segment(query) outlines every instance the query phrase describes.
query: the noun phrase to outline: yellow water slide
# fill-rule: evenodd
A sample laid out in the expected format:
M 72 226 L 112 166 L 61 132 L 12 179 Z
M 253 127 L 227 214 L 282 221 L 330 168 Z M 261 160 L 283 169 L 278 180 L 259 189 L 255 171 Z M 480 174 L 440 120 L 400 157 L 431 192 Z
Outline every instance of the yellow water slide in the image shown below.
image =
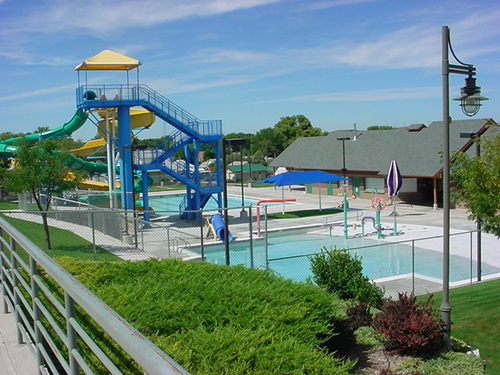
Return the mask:
M 116 110 L 109 111 L 98 111 L 98 114 L 103 118 L 98 123 L 98 133 L 101 138 L 107 139 L 109 133 L 113 134 L 116 137 L 118 133 L 118 123 Z M 140 109 L 130 108 L 131 129 L 145 128 L 149 128 L 154 122 L 156 118 L 154 114 L 145 109 Z
M 71 153 L 79 157 L 83 157 L 97 153 L 106 153 L 106 144 L 108 132 L 107 128 L 111 134 L 118 134 L 118 125 L 116 110 L 111 110 L 109 111 L 98 111 L 99 116 L 103 119 L 98 122 L 98 134 L 101 138 L 88 141 L 81 148 L 70 150 Z M 133 129 L 148 128 L 154 123 L 156 116 L 147 110 L 131 108 L 130 110 L 131 128 Z M 109 187 L 107 183 L 89 180 L 84 180 L 79 186 L 83 188 L 94 189 L 100 191 L 108 191 Z M 118 180 L 115 184 L 116 188 L 119 188 L 120 184 Z

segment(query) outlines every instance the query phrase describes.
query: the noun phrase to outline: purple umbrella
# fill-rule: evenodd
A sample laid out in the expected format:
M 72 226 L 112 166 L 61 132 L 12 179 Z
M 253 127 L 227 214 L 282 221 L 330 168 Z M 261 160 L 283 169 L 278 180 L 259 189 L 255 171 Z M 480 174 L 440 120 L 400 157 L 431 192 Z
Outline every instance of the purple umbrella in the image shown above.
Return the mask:
M 397 164 L 395 160 L 392 160 L 390 164 L 390 165 L 387 177 L 387 181 L 388 189 L 389 189 L 388 196 L 393 197 L 397 196 L 402 186 L 403 180 L 402 182 L 402 177 Z
M 394 211 L 388 216 L 394 216 L 394 235 L 397 235 L 397 229 L 396 216 L 398 216 L 396 209 L 396 205 L 394 197 L 397 196 L 403 184 L 402 177 L 397 164 L 395 160 L 392 160 L 389 169 L 387 177 L 388 195 L 392 200 L 394 207 Z

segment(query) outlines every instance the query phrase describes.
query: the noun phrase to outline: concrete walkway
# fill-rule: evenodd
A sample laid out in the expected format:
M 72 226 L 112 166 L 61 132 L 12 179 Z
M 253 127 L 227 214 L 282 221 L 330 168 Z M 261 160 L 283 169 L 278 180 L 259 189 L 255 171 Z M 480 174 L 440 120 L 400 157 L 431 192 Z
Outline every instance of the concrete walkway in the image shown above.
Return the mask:
M 11 313 L 6 314 L 0 311 L 0 375 L 34 375 L 38 374 L 35 358 L 29 347 L 26 344 L 17 344 L 17 337 L 15 320 Z

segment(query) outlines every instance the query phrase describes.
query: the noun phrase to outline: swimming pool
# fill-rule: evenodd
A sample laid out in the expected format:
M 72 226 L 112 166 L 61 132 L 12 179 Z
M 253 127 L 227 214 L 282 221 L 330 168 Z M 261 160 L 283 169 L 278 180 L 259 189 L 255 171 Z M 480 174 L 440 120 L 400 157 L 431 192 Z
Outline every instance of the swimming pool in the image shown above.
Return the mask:
M 179 211 L 179 205 L 183 200 L 186 194 L 170 194 L 166 195 L 157 195 L 149 196 L 149 206 L 157 212 L 166 211 Z M 228 195 L 228 207 L 232 208 L 237 207 L 241 207 L 242 202 L 241 197 Z M 217 201 L 213 195 L 204 208 L 206 210 L 214 210 L 218 208 Z M 244 203 L 246 207 L 251 204 L 254 205 L 260 200 L 248 197 L 244 197 Z M 136 203 L 142 206 L 142 198 Z
M 251 252 L 247 241 L 230 243 L 230 261 L 231 265 L 240 264 L 262 268 L 266 268 L 266 259 L 269 259 L 269 268 L 273 270 L 282 276 L 297 281 L 305 281 L 311 274 L 309 257 L 304 256 L 320 252 L 324 246 L 329 250 L 333 248 L 346 248 L 359 255 L 362 259 L 364 274 L 373 280 L 413 273 L 436 279 L 442 279 L 442 256 L 440 252 L 419 247 L 414 247 L 413 253 L 411 245 L 403 243 L 390 243 L 369 238 L 351 238 L 346 240 L 342 237 L 316 233 L 302 233 L 296 234 L 273 236 L 268 238 L 267 255 L 264 238 L 256 240 Z M 460 256 L 450 255 L 450 282 L 465 280 L 475 276 L 476 262 Z M 208 262 L 220 264 L 225 264 L 225 251 L 224 244 L 205 246 L 204 255 Z M 482 269 L 484 275 L 500 272 L 499 268 L 483 264 Z

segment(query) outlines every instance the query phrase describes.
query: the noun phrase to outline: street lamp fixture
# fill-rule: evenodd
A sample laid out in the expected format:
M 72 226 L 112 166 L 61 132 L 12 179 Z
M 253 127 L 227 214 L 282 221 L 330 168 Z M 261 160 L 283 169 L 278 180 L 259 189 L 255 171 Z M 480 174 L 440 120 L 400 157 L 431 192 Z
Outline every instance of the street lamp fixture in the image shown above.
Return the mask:
M 466 85 L 461 88 L 461 96 L 453 99 L 454 100 L 460 101 L 460 106 L 464 114 L 471 117 L 478 113 L 481 106 L 481 102 L 489 99 L 480 95 L 482 89 L 478 86 L 476 86 L 476 80 L 473 76 L 475 73 L 475 68 L 469 65 L 468 68 L 468 72 L 469 76 L 465 79 Z
M 462 111 L 468 116 L 473 116 L 479 111 L 482 100 L 488 99 L 480 96 L 480 89 L 475 82 L 475 68 L 470 64 L 465 64 L 458 59 L 453 50 L 450 39 L 450 31 L 448 26 L 442 26 L 442 92 L 444 141 L 443 142 L 443 285 L 442 302 L 440 308 L 441 318 L 444 322 L 445 342 L 447 347 L 450 348 L 451 330 L 451 307 L 449 301 L 450 241 L 450 143 L 449 130 L 450 126 L 449 105 L 449 73 L 468 75 L 466 79 L 466 86 L 463 87 L 459 98 Z M 459 65 L 454 65 L 449 63 L 449 52 L 450 52 Z

